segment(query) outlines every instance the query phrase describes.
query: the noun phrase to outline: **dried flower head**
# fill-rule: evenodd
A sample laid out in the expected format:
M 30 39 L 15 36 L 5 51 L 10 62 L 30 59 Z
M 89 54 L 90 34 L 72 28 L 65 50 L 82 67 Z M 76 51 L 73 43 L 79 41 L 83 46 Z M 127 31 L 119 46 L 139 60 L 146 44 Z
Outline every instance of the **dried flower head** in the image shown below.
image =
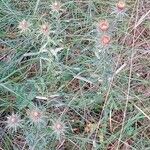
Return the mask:
M 63 134 L 64 136 L 65 130 L 66 128 L 64 123 L 59 120 L 55 121 L 53 121 L 53 123 L 52 128 L 57 137 L 60 138 Z
M 61 7 L 61 3 L 60 2 L 56 2 L 55 0 L 55 2 L 51 4 L 51 10 L 54 12 L 58 12 L 62 10 Z
M 118 10 L 122 11 L 123 10 L 124 10 L 126 5 L 124 1 L 119 1 L 116 6 L 117 6 Z
M 43 35 L 48 36 L 50 31 L 50 29 L 48 23 L 44 23 L 46 24 L 41 25 L 40 31 Z
M 24 21 L 23 19 L 20 23 L 19 21 L 18 29 L 19 28 L 21 32 L 25 32 L 29 30 L 30 23 L 28 22 L 24 19 Z
M 107 20 L 103 20 L 99 22 L 99 29 L 103 31 L 107 31 L 109 27 L 109 22 Z
M 19 118 L 21 117 L 17 114 L 11 113 L 13 114 L 7 117 L 6 125 L 7 123 L 6 128 L 11 129 L 15 131 L 18 130 L 16 129 L 22 126 L 21 122 L 23 121 Z
M 103 35 L 100 40 L 102 40 L 99 42 L 101 42 L 103 46 L 105 46 L 109 44 L 111 40 L 110 36 L 108 35 Z
M 29 117 L 32 123 L 37 124 L 44 123 L 44 119 L 45 117 L 43 111 L 42 111 L 37 108 L 32 110 L 27 110 L 27 114 Z

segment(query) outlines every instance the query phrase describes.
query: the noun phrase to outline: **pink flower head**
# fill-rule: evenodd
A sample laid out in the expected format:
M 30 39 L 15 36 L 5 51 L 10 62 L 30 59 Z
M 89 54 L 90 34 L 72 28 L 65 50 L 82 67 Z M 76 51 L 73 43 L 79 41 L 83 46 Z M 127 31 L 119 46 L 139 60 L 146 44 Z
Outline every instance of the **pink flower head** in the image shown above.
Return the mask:
M 118 10 L 120 11 L 124 10 L 126 5 L 124 1 L 119 1 L 116 5 Z
M 111 39 L 109 35 L 103 35 L 100 40 L 101 44 L 104 46 L 106 46 L 110 43 Z
M 115 14 L 117 18 L 117 19 L 122 20 L 124 16 L 127 16 L 126 11 L 127 10 L 126 7 L 126 2 L 125 4 L 124 0 L 122 0 L 118 1 L 118 2 L 114 8 L 113 9 L 112 14 Z
M 118 1 L 118 3 L 116 5 L 113 9 L 113 10 L 112 14 L 116 14 L 116 16 L 117 18 L 122 20 L 122 16 L 123 17 L 127 15 L 126 12 L 126 3 L 122 0 Z
M 98 26 L 101 31 L 107 31 L 109 28 L 109 22 L 107 20 L 104 20 L 100 21 Z

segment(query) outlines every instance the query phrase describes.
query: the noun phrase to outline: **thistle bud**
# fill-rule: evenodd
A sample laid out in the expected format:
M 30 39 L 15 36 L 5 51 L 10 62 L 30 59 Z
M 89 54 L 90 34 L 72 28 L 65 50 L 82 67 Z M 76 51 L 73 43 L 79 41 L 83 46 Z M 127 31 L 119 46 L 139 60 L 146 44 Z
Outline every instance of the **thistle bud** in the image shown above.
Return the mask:
M 99 25 L 99 29 L 103 31 L 107 31 L 109 27 L 109 22 L 106 20 L 102 20 L 104 21 L 100 21 Z
M 117 6 L 117 9 L 121 11 L 124 10 L 126 5 L 124 1 L 119 1 L 116 6 Z
M 109 44 L 111 40 L 110 36 L 106 35 L 103 35 L 101 39 L 100 39 L 103 46 L 105 46 Z

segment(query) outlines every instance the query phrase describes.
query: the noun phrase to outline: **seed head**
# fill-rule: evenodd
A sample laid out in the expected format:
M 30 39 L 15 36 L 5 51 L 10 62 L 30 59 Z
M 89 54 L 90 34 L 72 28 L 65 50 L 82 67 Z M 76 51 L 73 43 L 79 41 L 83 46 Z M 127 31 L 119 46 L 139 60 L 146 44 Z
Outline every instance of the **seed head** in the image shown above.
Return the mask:
M 103 31 L 107 31 L 109 27 L 109 22 L 106 20 L 102 20 L 104 21 L 100 21 L 99 24 L 99 29 Z
M 51 10 L 54 12 L 58 12 L 62 10 L 61 7 L 61 3 L 60 2 L 56 2 L 55 0 L 55 2 L 51 4 Z
M 109 44 L 111 40 L 110 36 L 108 35 L 103 35 L 101 39 L 100 39 L 103 46 L 105 46 Z
M 43 35 L 48 36 L 49 35 L 49 31 L 50 31 L 48 23 L 44 23 L 46 24 L 41 25 L 40 31 Z
M 117 6 L 117 9 L 121 11 L 124 10 L 126 5 L 124 1 L 119 1 L 116 6 Z
M 16 129 L 22 126 L 21 124 L 22 120 L 21 120 L 19 115 L 17 114 L 11 113 L 13 114 L 7 117 L 6 125 L 7 123 L 6 128 L 11 129 L 15 131 L 18 130 Z
M 45 115 L 44 117 L 43 112 L 36 108 L 36 109 L 31 110 L 27 110 L 27 114 L 31 121 L 32 122 L 35 124 L 39 124 L 43 122 L 44 122 Z
M 25 32 L 29 30 L 30 23 L 28 22 L 24 19 L 25 20 L 21 20 L 23 21 L 19 22 L 18 28 L 22 31 L 20 32 Z

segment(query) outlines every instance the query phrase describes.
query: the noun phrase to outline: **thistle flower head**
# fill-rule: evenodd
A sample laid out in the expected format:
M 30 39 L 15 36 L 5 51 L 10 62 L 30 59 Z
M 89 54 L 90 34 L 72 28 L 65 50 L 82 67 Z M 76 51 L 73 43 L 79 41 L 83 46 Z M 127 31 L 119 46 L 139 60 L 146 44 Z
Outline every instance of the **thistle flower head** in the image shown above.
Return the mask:
M 19 115 L 17 114 L 12 113 L 11 115 L 7 117 L 6 125 L 7 123 L 6 128 L 11 129 L 15 131 L 20 127 L 23 126 L 21 124 L 22 120 L 21 120 Z
M 123 19 L 121 18 L 127 15 L 126 12 L 126 3 L 122 0 L 121 0 L 119 1 L 118 2 L 116 5 L 113 9 L 112 15 L 113 14 L 115 14 L 118 19 L 121 20 Z
M 40 31 L 43 35 L 48 36 L 49 34 L 50 29 L 48 23 L 44 23 L 46 24 L 42 24 L 40 28 Z
M 126 5 L 124 1 L 119 1 L 116 5 L 118 10 L 120 11 L 124 10 Z
M 37 124 L 44 123 L 44 119 L 45 117 L 43 111 L 42 111 L 37 108 L 36 108 L 32 110 L 27 110 L 27 114 L 30 119 L 32 123 Z
M 114 7 L 113 10 L 112 14 L 116 14 L 116 17 L 121 20 L 122 20 L 122 16 L 123 18 L 126 14 L 127 16 L 126 11 L 126 3 L 122 0 L 120 0 L 116 5 L 115 9 Z
M 19 21 L 18 30 L 19 28 L 21 32 L 25 32 L 29 30 L 30 23 L 28 22 L 24 19 L 24 21 L 23 19 L 20 23 Z
M 59 138 L 63 135 L 64 135 L 66 127 L 64 123 L 59 120 L 55 121 L 54 122 L 53 120 L 52 129 L 58 138 Z
M 103 35 L 100 40 L 101 44 L 104 46 L 106 46 L 110 43 L 111 39 L 109 35 Z
M 60 2 L 56 2 L 55 0 L 55 2 L 51 4 L 51 10 L 54 12 L 58 12 L 62 10 L 61 7 L 61 3 Z
M 99 25 L 99 29 L 103 31 L 107 31 L 109 27 L 109 22 L 106 20 L 102 20 L 101 22 L 100 20 L 98 27 Z

